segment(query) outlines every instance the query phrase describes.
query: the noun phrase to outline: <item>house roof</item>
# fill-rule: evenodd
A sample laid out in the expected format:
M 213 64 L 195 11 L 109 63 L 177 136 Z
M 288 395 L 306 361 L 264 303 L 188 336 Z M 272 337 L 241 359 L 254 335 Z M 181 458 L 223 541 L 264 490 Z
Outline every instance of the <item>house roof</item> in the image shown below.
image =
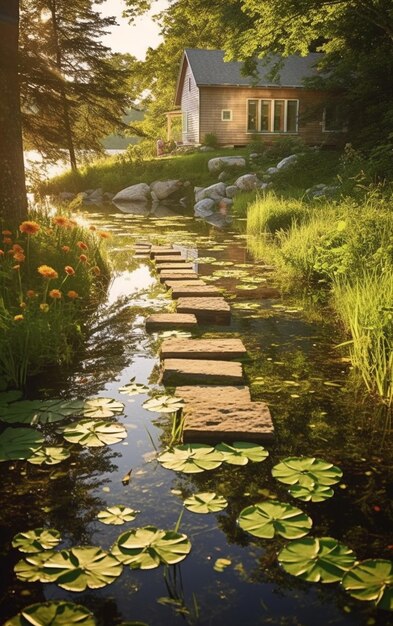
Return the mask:
M 186 63 L 190 66 L 197 85 L 202 86 L 216 86 L 220 85 L 231 86 L 270 87 L 274 86 L 291 87 L 302 87 L 304 79 L 318 75 L 316 64 L 322 57 L 322 53 L 311 53 L 305 57 L 293 55 L 283 59 L 277 56 L 270 57 L 268 61 L 261 59 L 257 61 L 257 78 L 242 75 L 241 70 L 243 63 L 236 61 L 224 62 L 225 51 L 221 50 L 208 50 L 187 48 L 184 52 L 176 93 L 176 103 L 179 104 L 181 96 L 180 90 L 182 85 Z M 269 74 L 279 61 L 283 61 L 276 80 L 272 80 Z

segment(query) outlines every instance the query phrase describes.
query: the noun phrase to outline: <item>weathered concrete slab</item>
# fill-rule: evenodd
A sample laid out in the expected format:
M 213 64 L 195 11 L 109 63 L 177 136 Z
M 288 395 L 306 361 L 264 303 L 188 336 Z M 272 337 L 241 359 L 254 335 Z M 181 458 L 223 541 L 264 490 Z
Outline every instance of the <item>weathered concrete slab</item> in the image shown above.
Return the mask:
M 135 253 L 133 256 L 134 259 L 150 259 L 150 255 L 145 253 Z
M 146 320 L 146 328 L 148 331 L 160 329 L 185 328 L 193 328 L 197 326 L 197 320 L 195 315 L 189 314 L 167 313 L 160 314 L 154 314 L 149 316 Z
M 172 289 L 175 287 L 181 287 L 193 285 L 196 286 L 206 286 L 206 282 L 201 279 L 193 279 L 189 280 L 186 279 L 182 280 L 165 280 L 165 285 L 167 289 Z
M 181 256 L 181 251 L 179 250 L 174 250 L 173 248 L 169 247 L 152 246 L 150 250 L 151 258 L 155 258 L 158 257 L 171 255 L 174 256 Z
M 140 247 L 149 248 L 149 250 L 152 246 L 151 242 L 145 241 L 136 241 L 135 243 L 135 247 Z
M 193 270 L 193 264 L 185 261 L 180 261 L 182 262 L 176 261 L 178 262 L 172 262 L 156 263 L 155 268 L 158 272 L 171 270 L 174 269 L 178 270 L 179 269 L 183 269 L 187 270 L 189 269 Z
M 156 265 L 163 263 L 173 264 L 181 262 L 184 263 L 186 262 L 186 259 L 182 259 L 182 257 L 178 255 L 164 255 L 162 256 L 156 256 L 155 261 Z
M 191 386 L 178 386 L 175 390 L 175 395 L 182 398 L 187 403 L 207 402 L 211 404 L 212 402 L 225 403 L 247 403 L 251 402 L 250 388 L 246 386 L 227 386 L 205 385 L 195 385 Z
M 161 346 L 160 355 L 162 359 L 177 359 L 181 358 L 190 359 L 229 360 L 243 358 L 247 353 L 246 349 L 241 339 L 231 338 L 227 339 L 223 338 L 213 339 L 181 339 L 171 338 L 164 341 Z
M 183 433 L 183 441 L 187 443 L 192 442 L 207 442 L 218 443 L 222 441 L 271 441 L 274 437 L 274 428 L 268 406 L 262 402 L 251 402 L 247 403 L 239 402 L 228 403 L 224 401 L 220 403 L 213 401 L 187 403 L 183 411 L 184 424 Z
M 185 359 L 165 359 L 162 364 L 161 383 L 173 385 L 189 383 L 202 384 L 238 384 L 243 382 L 243 377 L 242 364 L 238 362 L 211 360 Z
M 229 324 L 231 319 L 231 310 L 229 305 L 223 298 L 213 297 L 192 297 L 188 298 L 179 298 L 177 301 L 177 313 L 194 313 L 200 323 L 219 324 Z
M 169 280 L 172 281 L 181 280 L 181 281 L 185 280 L 189 280 L 198 279 L 198 274 L 191 270 L 187 270 L 181 271 L 177 270 L 169 270 L 160 272 L 159 277 L 160 282 L 164 283 Z
M 216 287 L 212 285 L 194 285 L 187 285 L 183 286 L 172 286 L 172 298 L 177 299 L 183 297 L 223 297 L 221 291 Z

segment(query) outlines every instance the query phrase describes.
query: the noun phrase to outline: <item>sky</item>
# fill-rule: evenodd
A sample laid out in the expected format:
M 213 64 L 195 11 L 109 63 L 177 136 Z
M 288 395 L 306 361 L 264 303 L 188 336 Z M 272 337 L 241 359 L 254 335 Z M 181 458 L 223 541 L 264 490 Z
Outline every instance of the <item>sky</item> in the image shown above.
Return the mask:
M 115 52 L 129 53 L 133 55 L 138 59 L 143 60 L 148 47 L 156 47 L 160 42 L 159 29 L 157 24 L 152 20 L 152 16 L 166 8 L 169 4 L 169 0 L 156 0 L 151 12 L 136 20 L 134 25 L 130 25 L 127 19 L 122 18 L 122 12 L 126 6 L 124 0 L 107 0 L 104 4 L 96 7 L 104 16 L 116 16 L 119 26 L 113 28 L 111 34 L 102 38 L 102 42 L 109 47 Z

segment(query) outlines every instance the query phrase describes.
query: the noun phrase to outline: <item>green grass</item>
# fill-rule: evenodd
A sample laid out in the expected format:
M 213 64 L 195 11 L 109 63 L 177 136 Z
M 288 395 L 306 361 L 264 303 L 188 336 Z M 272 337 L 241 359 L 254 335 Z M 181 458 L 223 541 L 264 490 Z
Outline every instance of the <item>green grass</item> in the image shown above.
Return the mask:
M 39 189 L 40 193 L 54 194 L 65 190 L 75 192 L 101 187 L 106 191 L 116 193 L 126 187 L 143 182 L 149 184 L 156 180 L 175 179 L 187 180 L 194 186 L 205 186 L 217 182 L 217 173 L 210 174 L 207 165 L 208 160 L 217 156 L 246 155 L 246 149 L 222 149 L 217 151 L 201 152 L 196 152 L 189 154 L 139 160 L 132 160 L 125 154 L 99 160 L 83 167 L 76 173 L 69 171 L 50 180 L 46 185 L 42 185 Z M 242 174 L 245 170 L 237 170 L 236 175 Z

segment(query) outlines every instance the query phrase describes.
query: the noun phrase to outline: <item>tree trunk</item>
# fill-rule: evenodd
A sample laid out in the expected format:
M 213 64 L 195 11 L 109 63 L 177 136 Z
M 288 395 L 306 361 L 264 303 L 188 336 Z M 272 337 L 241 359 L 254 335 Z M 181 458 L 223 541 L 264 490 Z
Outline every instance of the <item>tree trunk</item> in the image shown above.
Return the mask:
M 65 80 L 63 76 L 62 59 L 62 55 L 59 40 L 57 12 L 56 0 L 53 0 L 50 6 L 51 10 L 53 33 L 56 56 L 56 65 L 62 81 L 61 90 L 60 94 L 63 107 L 63 113 L 64 117 L 63 119 L 68 151 L 69 153 L 71 169 L 77 172 L 77 164 L 72 131 L 70 113 L 70 106 L 65 87 Z
M 7 223 L 15 223 L 26 218 L 27 212 L 27 203 L 23 155 L 18 68 L 19 4 L 19 0 L 0 0 L 0 219 Z

